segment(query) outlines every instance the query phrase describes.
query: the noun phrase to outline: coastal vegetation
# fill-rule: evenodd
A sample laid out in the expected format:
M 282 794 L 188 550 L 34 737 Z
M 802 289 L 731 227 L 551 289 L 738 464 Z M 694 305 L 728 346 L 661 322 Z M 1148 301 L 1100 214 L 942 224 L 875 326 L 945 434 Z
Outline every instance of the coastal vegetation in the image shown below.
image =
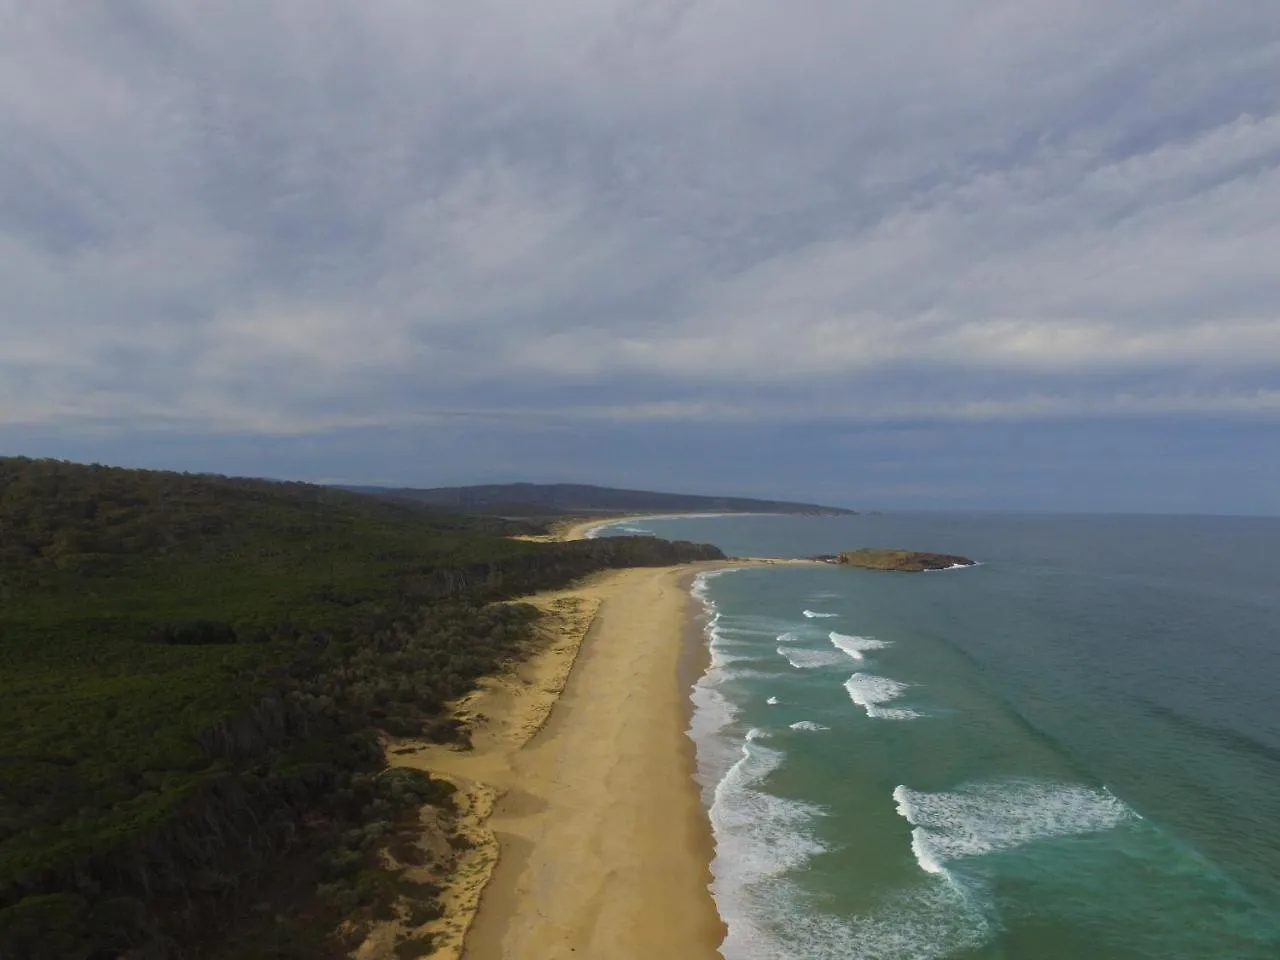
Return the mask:
M 868 569 L 898 572 L 922 572 L 975 565 L 974 561 L 964 556 L 896 549 L 864 548 L 859 550 L 843 552 L 830 559 L 838 563 Z
M 0 459 L 0 957 L 10 960 L 319 957 L 342 955 L 376 916 L 431 914 L 434 888 L 408 887 L 395 865 L 423 858 L 404 838 L 426 804 L 450 842 L 450 784 L 384 764 L 387 736 L 414 736 L 466 744 L 466 731 L 448 718 L 444 706 L 529 647 L 537 610 L 512 599 L 614 566 L 658 565 L 723 556 L 714 547 L 637 537 L 539 544 L 511 538 L 537 528 L 491 516 L 455 516 L 414 504 L 309 485 L 85 466 L 46 460 Z M 406 954 L 430 945 L 409 942 Z

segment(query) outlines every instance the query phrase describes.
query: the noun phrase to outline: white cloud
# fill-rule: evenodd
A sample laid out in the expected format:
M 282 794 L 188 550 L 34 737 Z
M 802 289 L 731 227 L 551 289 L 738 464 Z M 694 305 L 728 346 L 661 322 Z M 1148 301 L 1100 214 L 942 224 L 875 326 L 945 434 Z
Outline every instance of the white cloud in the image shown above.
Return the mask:
M 142 0 L 105 5 L 0 3 L 0 331 L 0 424 L 116 420 L 267 433 L 412 422 L 451 413 L 636 419 L 997 418 L 1170 414 L 1274 416 L 1280 346 L 1280 111 L 1272 80 L 1280 39 L 1271 0 L 1157 2 L 916 0 L 895 4 L 744 0 L 427 4 L 396 0 L 241 0 L 209 6 Z

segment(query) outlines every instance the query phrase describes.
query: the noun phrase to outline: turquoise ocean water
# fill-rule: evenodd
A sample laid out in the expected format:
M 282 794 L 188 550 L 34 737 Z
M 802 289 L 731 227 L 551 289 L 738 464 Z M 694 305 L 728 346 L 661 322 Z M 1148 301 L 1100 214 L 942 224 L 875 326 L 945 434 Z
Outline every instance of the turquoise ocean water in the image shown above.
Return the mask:
M 716 543 L 732 555 L 805 556 L 868 545 L 959 552 L 982 562 L 974 568 L 907 576 L 832 567 L 755 568 L 699 578 L 695 590 L 707 608 L 713 665 L 692 691 L 699 777 L 717 841 L 713 892 L 730 931 L 722 952 L 730 960 L 862 958 L 1278 958 L 1280 946 L 1280 519 L 900 515 L 839 518 L 731 517 L 647 521 L 603 533 L 641 533 Z

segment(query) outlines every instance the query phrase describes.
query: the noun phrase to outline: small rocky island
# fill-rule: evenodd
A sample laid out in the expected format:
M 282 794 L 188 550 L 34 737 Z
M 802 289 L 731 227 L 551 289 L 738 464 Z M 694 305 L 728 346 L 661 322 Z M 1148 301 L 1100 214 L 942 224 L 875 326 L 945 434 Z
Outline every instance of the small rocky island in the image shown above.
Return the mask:
M 922 572 L 972 566 L 977 562 L 962 556 L 928 552 L 873 548 L 866 548 L 817 558 L 828 562 L 870 569 L 898 572 Z

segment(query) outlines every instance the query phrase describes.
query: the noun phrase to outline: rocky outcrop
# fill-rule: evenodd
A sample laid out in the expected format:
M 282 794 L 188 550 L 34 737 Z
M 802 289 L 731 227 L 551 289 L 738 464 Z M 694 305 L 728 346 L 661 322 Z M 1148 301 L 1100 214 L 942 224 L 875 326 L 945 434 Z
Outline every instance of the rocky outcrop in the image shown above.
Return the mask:
M 919 572 L 948 569 L 975 565 L 975 561 L 962 556 L 937 553 L 890 549 L 866 548 L 859 550 L 839 553 L 832 562 L 869 569 L 903 572 Z

